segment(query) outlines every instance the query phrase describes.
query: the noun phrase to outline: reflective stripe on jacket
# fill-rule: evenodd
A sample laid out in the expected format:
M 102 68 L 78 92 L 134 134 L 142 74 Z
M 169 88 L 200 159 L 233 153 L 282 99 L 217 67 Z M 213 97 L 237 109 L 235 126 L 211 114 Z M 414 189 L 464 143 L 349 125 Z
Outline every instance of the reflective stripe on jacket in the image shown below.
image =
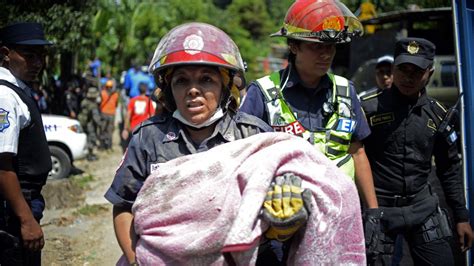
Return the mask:
M 349 81 L 342 77 L 327 73 L 333 84 L 333 89 L 332 98 L 328 100 L 325 104 L 331 114 L 327 124 L 320 129 L 312 132 L 305 129 L 297 119 L 282 94 L 280 86 L 280 76 L 279 72 L 275 72 L 270 75 L 259 79 L 256 82 L 261 90 L 265 98 L 270 125 L 277 131 L 284 132 L 300 136 L 309 141 L 328 157 L 332 160 L 347 174 L 354 179 L 354 165 L 352 157 L 348 152 L 353 132 L 356 125 L 353 119 L 352 106 L 352 101 L 350 96 Z

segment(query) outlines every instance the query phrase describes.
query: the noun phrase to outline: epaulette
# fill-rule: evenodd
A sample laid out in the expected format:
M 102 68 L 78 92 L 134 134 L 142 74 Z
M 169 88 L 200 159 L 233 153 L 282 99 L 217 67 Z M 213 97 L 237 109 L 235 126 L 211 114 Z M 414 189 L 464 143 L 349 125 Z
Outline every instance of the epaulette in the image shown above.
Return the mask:
M 447 111 L 448 113 L 448 108 L 438 101 L 436 99 L 430 98 L 429 101 L 430 101 L 430 105 L 432 110 L 440 121 L 443 120 L 446 115 Z
M 383 90 L 378 88 L 372 88 L 374 89 L 367 90 L 365 94 L 360 97 L 360 101 L 366 101 L 377 97 L 383 93 Z
M 132 134 L 137 134 L 141 129 L 151 125 L 159 124 L 163 124 L 168 120 L 168 116 L 156 115 L 142 122 L 134 129 Z

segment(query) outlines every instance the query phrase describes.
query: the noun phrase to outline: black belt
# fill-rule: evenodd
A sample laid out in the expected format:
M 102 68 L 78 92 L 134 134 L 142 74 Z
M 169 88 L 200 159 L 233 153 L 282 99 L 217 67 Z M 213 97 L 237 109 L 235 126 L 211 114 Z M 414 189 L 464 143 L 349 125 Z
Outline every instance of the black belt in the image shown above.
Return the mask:
M 408 195 L 389 195 L 377 194 L 377 198 L 379 206 L 392 207 L 398 207 L 407 206 L 415 203 L 431 195 L 432 195 L 430 186 L 428 185 L 418 192 L 414 194 Z

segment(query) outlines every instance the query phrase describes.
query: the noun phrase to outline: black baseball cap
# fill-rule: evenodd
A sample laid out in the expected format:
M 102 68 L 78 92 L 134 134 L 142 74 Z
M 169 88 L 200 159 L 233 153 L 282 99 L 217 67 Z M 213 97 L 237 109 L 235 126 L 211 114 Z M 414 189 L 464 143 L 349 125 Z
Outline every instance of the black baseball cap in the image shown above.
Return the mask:
M 45 37 L 43 28 L 40 23 L 28 22 L 20 22 L 22 23 L 17 23 L 6 26 L 0 29 L 0 42 L 3 44 L 33 45 L 52 45 L 52 43 L 46 40 Z
M 433 43 L 425 39 L 421 38 L 403 38 L 398 41 L 395 45 L 395 49 L 394 58 L 395 56 L 394 65 L 396 66 L 405 63 L 410 63 L 415 65 L 423 69 L 426 69 L 432 65 L 435 53 L 436 47 Z

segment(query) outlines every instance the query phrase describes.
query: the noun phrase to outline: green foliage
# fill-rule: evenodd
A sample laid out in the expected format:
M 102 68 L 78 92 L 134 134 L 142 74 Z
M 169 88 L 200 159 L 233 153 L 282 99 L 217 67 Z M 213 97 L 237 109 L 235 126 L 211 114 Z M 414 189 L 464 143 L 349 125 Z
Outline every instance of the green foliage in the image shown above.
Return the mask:
M 82 188 L 83 189 L 88 187 L 91 182 L 95 180 L 94 176 L 89 174 L 83 174 L 85 175 L 78 176 L 74 176 L 72 181 L 73 181 L 74 184 L 80 188 Z
M 90 205 L 88 204 L 83 207 L 82 207 L 73 213 L 75 215 L 91 216 L 95 216 L 99 214 L 103 214 L 107 212 L 109 210 L 108 207 L 108 206 L 101 204 L 96 204 Z
M 59 57 L 52 55 L 60 55 L 66 53 L 73 52 L 80 56 L 87 54 L 88 48 L 93 45 L 90 28 L 91 26 L 90 22 L 92 17 L 95 12 L 92 0 L 73 1 L 74 0 L 65 1 L 61 4 L 57 3 L 59 1 L 49 0 L 44 0 L 40 1 L 18 1 L 19 4 L 3 4 L 0 13 L 0 26 L 17 22 L 38 22 L 43 24 L 47 38 L 54 43 L 51 53 L 52 58 L 59 59 Z M 59 65 L 58 60 L 54 60 L 48 64 L 48 72 L 59 72 Z
M 277 1 L 271 0 L 267 0 L 264 2 L 266 2 L 268 9 L 269 15 L 273 22 L 273 24 L 277 26 L 277 29 L 275 29 L 275 31 L 280 27 L 282 26 L 283 20 L 286 15 L 288 9 L 294 1 L 295 0 L 281 0 Z
M 267 10 L 265 0 L 234 0 L 225 11 L 225 16 L 222 25 L 217 25 L 227 32 L 236 43 L 240 49 L 243 59 L 247 62 L 248 66 L 247 79 L 250 80 L 254 79 L 261 74 L 260 66 L 257 63 L 257 57 L 269 55 L 271 40 L 269 36 L 274 27 Z
M 129 68 L 132 63 L 147 65 L 160 39 L 172 28 L 186 22 L 197 21 L 210 23 L 222 29 L 230 35 L 239 47 L 242 55 L 250 67 L 246 79 L 251 80 L 261 75 L 261 67 L 257 62 L 257 57 L 268 56 L 272 42 L 284 44 L 285 38 L 270 38 L 269 34 L 278 30 L 281 26 L 288 8 L 295 0 L 95 0 L 40 0 L 36 1 L 16 0 L 14 4 L 3 4 L 0 10 L 0 26 L 16 21 L 37 21 L 43 23 L 48 38 L 55 42 L 53 62 L 59 62 L 57 54 L 69 55 L 73 53 L 79 65 L 76 69 L 83 70 L 87 62 L 96 55 L 101 59 L 107 68 L 111 68 L 114 75 Z M 425 8 L 433 7 L 450 6 L 450 0 L 372 0 L 379 12 L 384 12 L 405 9 L 412 3 Z M 367 0 L 341 0 L 355 13 L 361 3 Z M 60 67 L 56 66 L 56 74 Z
M 119 71 L 127 69 L 132 63 L 140 65 L 146 65 L 151 58 L 156 47 L 160 39 L 171 29 L 176 26 L 185 22 L 196 21 L 210 22 L 208 14 L 216 10 L 210 1 L 179 0 L 145 1 L 122 1 L 120 5 L 115 4 L 115 1 L 109 0 L 102 0 L 99 4 L 99 9 L 93 21 L 93 30 L 97 45 L 97 55 L 106 65 L 113 66 L 116 74 Z

